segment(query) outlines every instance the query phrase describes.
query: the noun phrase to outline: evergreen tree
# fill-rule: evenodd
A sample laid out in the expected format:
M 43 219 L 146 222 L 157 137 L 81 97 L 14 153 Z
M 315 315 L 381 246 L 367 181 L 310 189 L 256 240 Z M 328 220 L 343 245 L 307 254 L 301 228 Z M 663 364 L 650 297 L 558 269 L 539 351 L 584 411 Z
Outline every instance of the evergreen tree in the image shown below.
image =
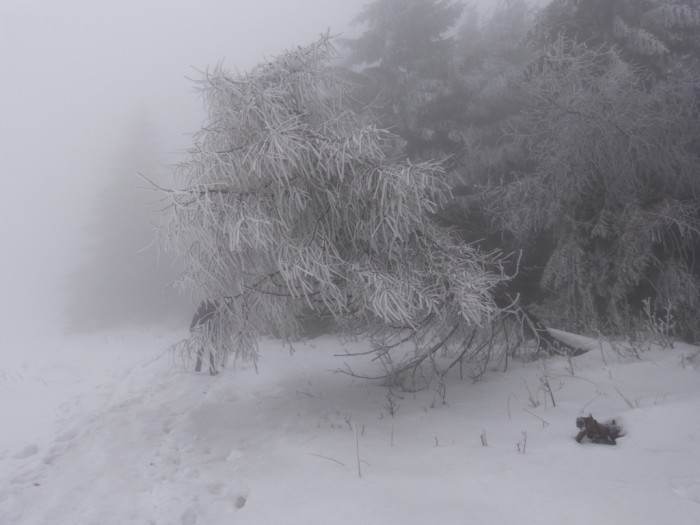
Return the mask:
M 389 127 L 406 141 L 405 150 L 412 159 L 441 159 L 451 152 L 446 130 L 443 124 L 451 92 L 450 80 L 455 41 L 453 34 L 464 8 L 462 2 L 451 0 L 377 0 L 364 8 L 354 22 L 366 26 L 365 32 L 356 39 L 346 40 L 345 44 L 350 52 L 349 63 L 363 67 L 362 71 L 367 83 L 364 98 L 370 101 L 383 126 Z
M 541 286 L 550 292 L 562 320 L 579 329 L 607 322 L 618 328 L 626 326 L 629 313 L 639 313 L 643 298 L 652 297 L 658 310 L 667 309 L 679 320 L 679 329 L 692 330 L 698 323 L 686 313 L 700 306 L 698 271 L 695 261 L 700 231 L 697 167 L 700 126 L 697 94 L 700 84 L 697 72 L 679 70 L 651 83 L 642 69 L 630 63 L 616 47 L 596 48 L 560 37 L 546 48 L 522 85 L 531 98 L 526 111 L 528 133 L 521 136 L 535 166 L 506 186 L 499 200 L 503 229 L 522 239 L 545 235 L 552 245 L 541 278 Z
M 439 215 L 441 221 L 457 227 L 466 241 L 479 243 L 487 249 L 500 248 L 507 252 L 523 249 L 522 242 L 515 242 L 498 229 L 488 211 L 499 188 L 511 180 L 513 171 L 527 171 L 531 163 L 517 134 L 525 124 L 522 111 L 527 100 L 520 85 L 520 80 L 526 68 L 534 57 L 527 40 L 536 12 L 525 0 L 506 0 L 498 5 L 489 15 L 480 20 L 474 15 L 465 17 L 459 28 L 455 51 L 450 115 L 444 124 L 448 129 L 454 152 L 452 159 L 454 169 L 451 181 L 454 197 Z M 529 282 L 530 273 L 526 268 L 537 263 L 538 250 L 526 250 L 523 258 L 513 257 L 510 273 L 516 273 L 515 264 L 519 261 L 521 265 L 514 280 L 509 281 L 508 288 L 512 296 L 518 295 L 525 304 L 531 300 L 536 287 Z
M 544 256 L 540 285 L 549 293 L 550 311 L 562 314 L 560 320 L 580 328 L 605 322 L 619 328 L 630 324 L 647 297 L 655 299 L 655 308 L 676 316 L 678 332 L 686 337 L 697 337 L 698 322 L 687 312 L 698 305 L 698 268 L 694 260 L 698 247 L 696 184 L 691 174 L 698 161 L 697 122 L 699 7 L 695 0 L 605 0 L 554 0 L 540 15 L 530 38 L 539 56 L 528 69 L 523 87 L 530 97 L 525 126 L 517 132 L 529 151 L 527 167 L 498 196 L 505 233 Z
M 328 65 L 330 46 L 326 37 L 313 45 L 290 52 L 243 75 L 232 75 L 219 67 L 205 76 L 201 86 L 209 112 L 209 122 L 199 135 L 189 161 L 179 172 L 183 189 L 167 191 L 171 201 L 165 234 L 186 260 L 183 278 L 202 299 L 212 300 L 218 307 L 211 329 L 180 343 L 183 350 L 193 356 L 203 347 L 214 355 L 218 365 L 225 363 L 231 352 L 237 357 L 255 359 L 258 334 L 271 329 L 285 338 L 296 334 L 299 314 L 306 309 L 326 313 L 372 336 L 375 348 L 385 358 L 398 341 L 413 341 L 417 347 L 410 364 L 416 364 L 452 342 L 462 343 L 470 332 L 496 312 L 490 291 L 503 278 L 486 270 L 494 260 L 462 242 L 427 218 L 445 202 L 447 191 L 439 164 L 402 162 L 389 156 L 395 137 L 376 127 L 373 117 L 346 110 L 347 85 Z
M 586 42 L 589 47 L 598 48 L 611 45 L 617 46 L 625 59 L 647 67 L 657 76 L 663 76 L 670 62 L 684 56 L 694 55 L 697 60 L 700 42 L 698 35 L 700 24 L 700 3 L 696 0 L 554 0 L 543 12 L 533 37 L 540 45 L 549 45 L 560 37 L 570 42 Z
M 509 0 L 502 3 L 480 24 L 475 17 L 466 18 L 460 27 L 455 59 L 452 117 L 449 136 L 458 147 L 460 186 L 456 191 L 474 194 L 473 186 L 500 184 L 515 165 L 522 169 L 522 155 L 516 142 L 512 139 L 514 130 L 518 128 L 521 117 L 520 112 L 525 102 L 519 84 L 519 80 L 526 66 L 532 58 L 526 39 L 534 13 L 525 0 Z
M 490 185 L 503 183 L 514 169 L 522 169 L 527 159 L 513 132 L 522 119 L 519 112 L 524 102 L 516 83 L 531 55 L 525 41 L 533 19 L 534 11 L 525 0 L 504 0 L 481 23 L 475 9 L 454 4 L 449 12 L 445 2 L 413 2 L 430 11 L 414 16 L 416 26 L 425 18 L 439 19 L 442 24 L 428 24 L 421 33 L 410 31 L 400 40 L 393 35 L 407 29 L 395 16 L 402 2 L 376 2 L 367 8 L 360 20 L 373 23 L 363 37 L 351 43 L 354 61 L 370 64 L 363 73 L 376 81 L 376 86 L 368 100 L 379 98 L 378 93 L 390 101 L 394 113 L 382 122 L 399 123 L 397 129 L 406 142 L 405 149 L 413 159 L 443 159 L 453 196 L 432 218 L 457 230 L 465 243 L 476 243 L 490 251 L 504 247 L 502 232 L 494 231 L 491 218 L 485 212 L 492 200 Z M 530 313 L 520 306 L 516 308 L 519 325 L 535 335 L 541 345 L 563 348 Z M 529 276 L 521 268 L 516 278 L 499 290 L 494 299 L 502 306 L 512 305 L 514 296 L 523 297 Z M 379 44 L 405 43 L 403 54 L 396 52 L 392 46 Z M 506 263 L 514 274 L 519 259 L 514 257 Z M 459 27 L 453 30 L 460 10 L 463 14 Z M 427 41 L 440 45 L 432 51 Z M 391 88 L 400 85 L 404 90 Z
M 458 199 L 450 201 L 447 208 L 440 211 L 440 219 L 448 224 L 459 226 L 467 240 L 475 241 L 490 233 L 482 213 L 483 203 L 476 189 L 502 178 L 523 157 L 516 142 L 508 137 L 517 123 L 522 102 L 516 83 L 530 57 L 525 41 L 534 13 L 525 0 L 503 1 L 481 24 L 476 9 L 443 2 L 421 1 L 408 2 L 382 0 L 369 5 L 357 20 L 370 26 L 364 35 L 348 43 L 352 61 L 367 65 L 362 74 L 376 82 L 367 100 L 382 100 L 393 110 L 389 116 L 381 112 L 383 123 L 393 126 L 406 141 L 405 149 L 412 158 L 445 160 L 450 185 Z M 406 25 L 398 14 L 408 4 L 415 7 L 403 14 L 413 23 Z M 422 32 L 412 30 L 426 19 L 440 21 L 420 27 Z M 459 28 L 453 29 L 461 12 Z

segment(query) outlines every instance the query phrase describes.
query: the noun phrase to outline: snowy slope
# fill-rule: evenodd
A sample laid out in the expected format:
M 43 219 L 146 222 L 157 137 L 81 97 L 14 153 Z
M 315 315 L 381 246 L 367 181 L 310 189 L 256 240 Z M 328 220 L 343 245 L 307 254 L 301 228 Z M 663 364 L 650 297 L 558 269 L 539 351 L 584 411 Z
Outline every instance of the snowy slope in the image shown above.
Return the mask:
M 573 377 L 564 359 L 512 364 L 507 372 L 491 371 L 478 384 L 452 375 L 447 382 L 446 406 L 436 390 L 390 393 L 384 386 L 334 373 L 347 360 L 333 355 L 364 349 L 360 343 L 342 344 L 329 336 L 296 346 L 294 355 L 275 341 L 263 341 L 259 375 L 248 364 L 212 377 L 184 370 L 164 349 L 183 333 L 127 332 L 3 346 L 0 369 L 0 525 L 153 524 L 468 524 L 700 524 L 700 381 L 698 349 L 688 346 L 645 352 L 640 360 L 627 361 L 609 350 L 596 349 L 574 360 Z M 575 416 L 592 412 L 598 420 L 616 417 L 628 432 L 616 447 L 575 443 Z M 540 385 L 545 373 L 553 392 L 556 408 Z M 358 475 L 354 427 L 358 432 L 362 477 Z M 398 405 L 393 418 L 389 413 L 389 397 Z M 351 363 L 358 368 L 373 366 L 367 360 Z

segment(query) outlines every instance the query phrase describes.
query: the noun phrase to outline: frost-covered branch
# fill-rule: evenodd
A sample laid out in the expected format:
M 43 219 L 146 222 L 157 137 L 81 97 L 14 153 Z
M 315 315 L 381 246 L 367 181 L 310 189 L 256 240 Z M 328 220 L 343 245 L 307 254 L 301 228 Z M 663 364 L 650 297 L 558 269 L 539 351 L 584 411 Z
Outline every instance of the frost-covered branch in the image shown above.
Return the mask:
M 428 219 L 448 200 L 449 192 L 441 165 L 434 162 L 412 163 L 391 157 L 396 137 L 377 127 L 372 115 L 347 111 L 343 100 L 349 86 L 327 65 L 333 49 L 327 36 L 312 45 L 288 52 L 244 75 L 232 75 L 219 66 L 205 74 L 199 85 L 209 112 L 209 121 L 197 136 L 189 158 L 176 173 L 181 189 L 167 191 L 169 220 L 163 231 L 168 244 L 184 256 L 185 270 L 182 281 L 200 299 L 229 300 L 219 318 L 229 340 L 203 341 L 214 353 L 255 358 L 257 335 L 270 331 L 291 338 L 297 333 L 299 315 L 305 311 L 330 314 L 350 328 L 372 326 L 388 333 L 406 326 L 415 339 L 426 323 L 430 330 L 485 324 L 498 310 L 491 297 L 492 288 L 502 281 L 498 254 L 484 254 Z M 452 328 L 443 333 L 458 335 Z M 433 342 L 424 348 L 430 353 Z

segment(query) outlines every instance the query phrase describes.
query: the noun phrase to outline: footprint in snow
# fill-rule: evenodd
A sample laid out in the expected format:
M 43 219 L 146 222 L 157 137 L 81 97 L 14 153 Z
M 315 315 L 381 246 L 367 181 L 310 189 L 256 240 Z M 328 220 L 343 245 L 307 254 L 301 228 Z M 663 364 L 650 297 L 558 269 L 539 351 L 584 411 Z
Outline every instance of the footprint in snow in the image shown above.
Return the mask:
M 44 456 L 42 460 L 46 465 L 52 465 L 57 459 L 65 454 L 75 446 L 74 440 L 78 437 L 79 433 L 77 429 L 71 429 L 59 435 L 55 438 L 54 443 L 49 450 Z
M 162 430 L 165 434 L 169 434 L 172 431 L 176 424 L 176 418 L 173 416 L 168 416 L 163 422 L 162 426 Z
M 216 501 L 222 503 L 227 502 L 227 504 L 231 504 L 237 509 L 241 509 L 246 505 L 249 495 L 247 489 L 240 493 L 232 491 L 226 490 L 227 484 L 221 480 L 217 480 L 208 484 L 206 487 L 208 493 L 215 498 L 211 501 Z
M 671 481 L 670 484 L 674 492 L 678 495 L 700 504 L 700 478 L 690 477 L 685 477 L 683 478 L 678 478 Z
M 33 456 L 39 453 L 39 447 L 35 444 L 30 444 L 25 447 L 12 456 L 15 459 L 25 459 Z
M 56 441 L 59 442 L 65 442 L 70 441 L 74 439 L 78 436 L 78 431 L 75 429 L 71 429 L 56 437 Z
M 190 508 L 185 511 L 181 517 L 181 521 L 182 525 L 195 525 L 197 521 L 197 515 L 194 509 Z
M 218 496 L 222 493 L 225 486 L 223 482 L 219 481 L 215 481 L 215 482 L 209 484 L 207 487 L 208 492 L 212 495 Z

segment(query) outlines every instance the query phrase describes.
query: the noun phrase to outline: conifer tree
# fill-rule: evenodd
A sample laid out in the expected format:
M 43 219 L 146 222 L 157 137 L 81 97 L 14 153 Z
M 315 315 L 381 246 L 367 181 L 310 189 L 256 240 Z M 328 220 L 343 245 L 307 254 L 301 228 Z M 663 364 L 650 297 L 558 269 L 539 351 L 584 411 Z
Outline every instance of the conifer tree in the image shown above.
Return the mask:
M 496 190 L 511 180 L 513 171 L 526 171 L 530 160 L 517 133 L 524 125 L 522 110 L 527 100 L 520 85 L 521 76 L 534 57 L 527 40 L 536 12 L 526 0 L 505 0 L 485 17 L 465 16 L 459 28 L 454 55 L 449 116 L 442 122 L 453 145 L 452 163 L 454 167 L 451 183 L 454 197 L 440 215 L 440 220 L 457 227 L 465 239 L 470 242 L 478 241 L 486 249 L 500 248 L 507 252 L 523 249 L 521 242 L 513 242 L 499 229 L 488 212 Z M 531 300 L 535 288 L 529 282 L 528 268 L 538 256 L 538 250 L 525 250 L 519 270 L 512 266 L 510 271 L 518 275 L 507 284 L 511 295 L 520 297 L 525 305 Z M 514 266 L 519 259 L 515 256 L 511 262 Z
M 697 96 L 700 80 L 696 72 L 679 70 L 651 83 L 641 67 L 632 64 L 614 47 L 592 48 L 562 36 L 544 50 L 523 85 L 531 99 L 526 110 L 528 133 L 521 135 L 535 166 L 531 172 L 521 172 L 502 192 L 499 202 L 503 228 L 521 240 L 545 234 L 552 244 L 541 277 L 541 287 L 551 292 L 560 319 L 579 329 L 608 323 L 617 328 L 628 326 L 629 314 L 639 314 L 643 299 L 652 298 L 658 310 L 664 310 L 677 318 L 679 331 L 685 335 L 697 328 L 697 321 L 686 314 L 700 306 L 700 283 L 696 260 L 700 230 L 697 169 L 698 163 L 699 109 Z
M 212 352 L 219 366 L 231 356 L 256 359 L 258 335 L 270 330 L 284 337 L 294 337 L 303 309 L 325 313 L 371 336 L 380 355 L 388 355 L 396 341 L 415 342 L 414 364 L 468 333 L 496 312 L 490 292 L 503 278 L 489 270 L 497 260 L 459 242 L 451 231 L 439 227 L 427 218 L 444 204 L 448 192 L 439 163 L 413 163 L 391 157 L 396 137 L 376 126 L 373 116 L 346 110 L 345 100 L 349 87 L 327 64 L 332 50 L 327 36 L 316 43 L 287 53 L 242 75 L 233 75 L 219 67 L 207 73 L 200 84 L 209 114 L 208 123 L 198 135 L 189 160 L 177 173 L 182 189 L 166 191 L 170 201 L 169 220 L 164 233 L 185 261 L 184 281 L 198 298 L 212 301 L 218 306 L 210 329 L 181 343 L 182 350 L 194 356 L 202 346 Z
M 586 42 L 589 47 L 598 48 L 607 45 L 617 45 L 625 59 L 650 68 L 656 76 L 663 76 L 670 60 L 677 59 L 684 55 L 698 55 L 700 41 L 698 37 L 700 26 L 700 4 L 695 0 L 553 0 L 543 12 L 533 36 L 540 46 L 550 44 L 561 36 L 569 41 Z
M 471 187 L 489 185 L 494 181 L 498 184 L 516 164 L 521 169 L 522 155 L 516 142 L 511 138 L 521 119 L 520 111 L 525 103 L 519 84 L 519 80 L 526 66 L 532 59 L 532 54 L 527 45 L 526 38 L 533 19 L 534 12 L 525 0 L 508 0 L 498 5 L 490 15 L 482 21 L 478 21 L 476 16 L 465 18 L 460 28 L 455 54 L 453 109 L 451 113 L 450 137 L 458 146 L 460 191 L 472 192 Z
M 349 64 L 362 66 L 362 72 L 368 82 L 366 99 L 370 100 L 383 125 L 391 129 L 406 141 L 405 150 L 412 159 L 440 159 L 451 153 L 446 130 L 443 123 L 451 92 L 451 74 L 455 40 L 453 30 L 459 21 L 464 8 L 462 2 L 451 0 L 377 0 L 364 8 L 354 22 L 365 26 L 365 32 L 358 38 L 344 41 L 350 52 Z
M 698 248 L 697 185 L 691 173 L 698 161 L 697 121 L 699 6 L 696 0 L 555 0 L 541 12 L 530 39 L 538 54 L 527 73 L 523 87 L 531 98 L 525 113 L 527 125 L 518 133 L 529 150 L 529 168 L 520 172 L 499 197 L 505 229 L 526 245 L 536 239 L 535 248 L 545 256 L 540 283 L 555 305 L 550 311 L 563 313 L 560 320 L 582 328 L 604 322 L 618 328 L 629 326 L 645 298 L 654 299 L 656 308 L 676 317 L 678 333 L 697 338 L 698 322 L 686 312 L 700 304 L 700 272 L 695 261 Z

